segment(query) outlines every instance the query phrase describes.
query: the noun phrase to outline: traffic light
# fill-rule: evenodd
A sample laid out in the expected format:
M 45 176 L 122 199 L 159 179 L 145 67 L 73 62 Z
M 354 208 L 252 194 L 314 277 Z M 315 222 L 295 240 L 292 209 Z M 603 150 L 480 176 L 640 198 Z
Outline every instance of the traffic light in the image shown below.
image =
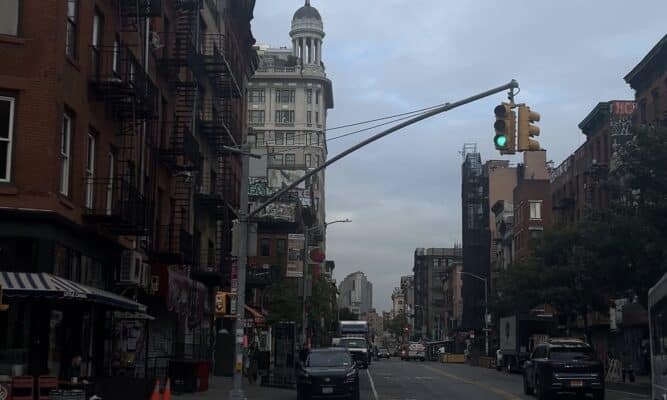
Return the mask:
M 228 292 L 218 291 L 215 298 L 215 313 L 217 317 L 230 317 L 234 310 L 233 309 L 232 304 L 235 299 L 236 294 Z
M 531 139 L 535 136 L 539 136 L 540 132 L 540 128 L 532 124 L 539 121 L 540 121 L 540 114 L 531 110 L 529 106 L 525 105 L 519 105 L 518 118 L 518 151 L 536 151 L 540 150 L 540 145 L 538 141 Z
M 515 141 L 516 137 L 516 116 L 510 103 L 502 103 L 495 108 L 494 111 L 496 117 L 496 121 L 494 124 L 495 133 L 494 142 L 496 149 L 500 151 L 501 154 L 514 154 L 516 151 Z

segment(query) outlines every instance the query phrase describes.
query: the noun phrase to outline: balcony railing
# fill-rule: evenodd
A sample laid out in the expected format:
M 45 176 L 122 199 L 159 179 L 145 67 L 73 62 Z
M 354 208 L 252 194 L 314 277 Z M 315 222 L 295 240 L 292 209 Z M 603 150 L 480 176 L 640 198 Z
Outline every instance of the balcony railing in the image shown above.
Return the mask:
M 186 169 L 197 170 L 201 169 L 203 158 L 200 149 L 199 144 L 185 124 L 181 124 L 178 129 L 175 129 L 172 137 L 160 150 L 160 155 L 163 160 L 172 167 L 179 169 Z
M 161 262 L 177 264 L 192 264 L 194 249 L 193 235 L 175 225 L 160 225 L 157 229 L 153 251 L 155 258 Z
M 118 234 L 133 234 L 142 235 L 148 233 L 150 224 L 150 217 L 152 213 L 152 203 L 140 192 L 138 188 L 122 177 L 113 179 L 92 179 L 85 182 L 87 189 L 86 207 L 84 217 L 88 223 L 101 225 Z
M 125 119 L 129 118 L 152 119 L 157 118 L 158 90 L 144 70 L 144 68 L 130 49 L 126 46 L 117 43 L 110 46 L 91 46 L 91 74 L 89 80 L 91 85 L 99 99 L 109 103 L 115 118 Z

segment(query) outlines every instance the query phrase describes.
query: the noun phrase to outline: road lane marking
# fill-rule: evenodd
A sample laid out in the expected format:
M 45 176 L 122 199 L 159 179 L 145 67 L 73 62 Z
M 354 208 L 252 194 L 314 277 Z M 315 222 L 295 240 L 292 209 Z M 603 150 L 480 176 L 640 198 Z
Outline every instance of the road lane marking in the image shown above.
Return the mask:
M 370 370 L 367 369 L 366 371 L 369 378 L 370 383 L 371 387 L 374 397 L 375 400 L 379 400 L 379 398 L 373 379 L 371 375 Z
M 443 371 L 429 366 L 423 365 L 423 367 L 448 378 L 462 382 L 479 387 L 485 390 L 490 391 L 501 396 L 507 400 L 521 400 L 521 398 L 513 394 L 498 388 L 478 382 L 466 379 Z
M 648 395 L 641 394 L 629 392 L 622 391 L 613 389 L 608 389 L 607 387 L 606 391 L 617 393 L 625 395 L 629 395 L 638 398 L 645 399 L 649 399 L 650 396 Z

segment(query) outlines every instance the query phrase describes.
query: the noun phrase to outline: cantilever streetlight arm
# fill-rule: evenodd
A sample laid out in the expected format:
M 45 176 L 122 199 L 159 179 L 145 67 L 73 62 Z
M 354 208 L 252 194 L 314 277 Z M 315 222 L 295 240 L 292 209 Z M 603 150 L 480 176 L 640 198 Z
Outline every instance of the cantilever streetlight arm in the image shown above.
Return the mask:
M 423 120 L 481 99 L 501 92 L 507 90 L 517 89 L 519 86 L 517 80 L 513 80 L 508 83 L 456 102 L 446 104 L 431 111 L 420 114 L 415 117 L 387 129 L 357 144 L 329 159 L 324 163 L 306 174 L 302 177 L 271 196 L 263 203 L 259 205 L 248 213 L 248 218 L 251 218 L 289 191 L 295 188 L 307 179 L 323 170 L 330 165 L 365 146 L 378 140 L 386 136 Z
M 333 224 L 340 223 L 349 223 L 353 221 L 348 218 L 347 218 L 343 220 L 336 220 L 329 222 L 325 222 L 324 225 L 326 227 Z

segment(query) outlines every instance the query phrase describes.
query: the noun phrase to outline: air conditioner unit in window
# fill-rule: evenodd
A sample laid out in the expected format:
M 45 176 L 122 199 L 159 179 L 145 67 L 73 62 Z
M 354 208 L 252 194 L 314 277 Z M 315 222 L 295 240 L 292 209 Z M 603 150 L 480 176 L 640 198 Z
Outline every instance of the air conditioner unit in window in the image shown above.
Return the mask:
M 144 279 L 145 269 L 144 265 L 146 265 L 143 260 L 141 253 L 131 250 L 127 250 L 122 253 L 118 282 L 121 284 L 132 285 L 141 285 Z

